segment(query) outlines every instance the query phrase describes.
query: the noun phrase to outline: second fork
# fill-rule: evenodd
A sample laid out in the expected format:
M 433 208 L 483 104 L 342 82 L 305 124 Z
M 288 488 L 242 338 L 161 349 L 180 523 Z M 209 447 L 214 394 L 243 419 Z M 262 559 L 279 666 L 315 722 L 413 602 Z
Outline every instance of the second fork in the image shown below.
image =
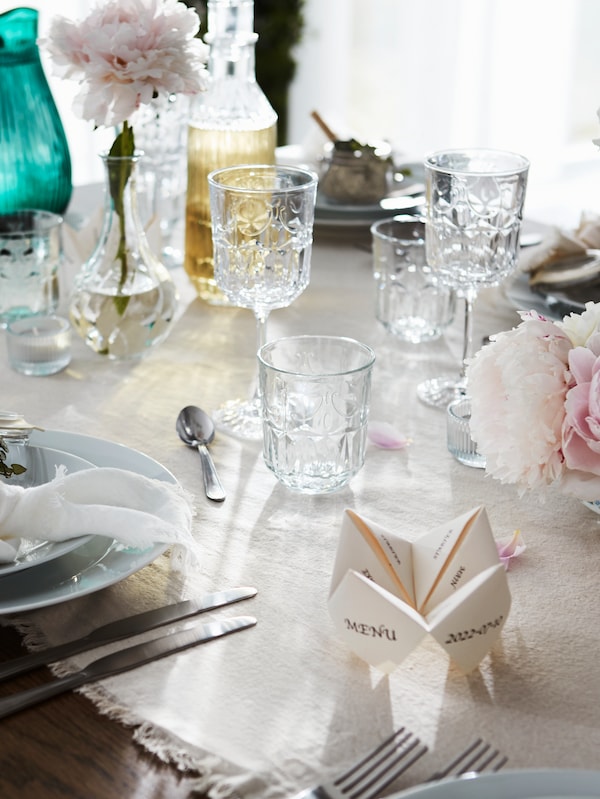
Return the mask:
M 295 795 L 292 799 L 374 799 L 380 796 L 385 789 L 427 752 L 427 747 L 421 744 L 419 739 L 414 737 L 412 733 L 402 727 L 391 735 L 359 761 L 333 780 Z
M 468 774 L 478 774 L 487 769 L 493 772 L 498 771 L 507 763 L 508 757 L 478 737 L 473 743 L 451 761 L 444 769 L 435 772 L 429 777 L 428 782 L 436 781 L 451 776 L 464 776 Z

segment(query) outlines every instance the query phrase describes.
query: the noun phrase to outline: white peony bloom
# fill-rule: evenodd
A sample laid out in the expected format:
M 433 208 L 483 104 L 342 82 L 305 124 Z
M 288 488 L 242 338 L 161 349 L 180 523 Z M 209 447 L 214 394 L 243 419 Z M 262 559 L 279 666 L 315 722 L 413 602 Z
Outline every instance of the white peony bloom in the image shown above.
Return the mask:
M 588 346 L 590 339 L 600 333 L 600 304 L 591 302 L 585 304 L 585 311 L 580 314 L 571 313 L 563 318 L 562 322 L 557 322 L 556 325 L 566 332 L 572 343 L 573 347 L 581 346 L 583 347 Z
M 568 354 L 572 347 L 570 339 L 560 327 L 534 312 L 522 314 L 524 320 L 516 329 L 494 336 L 491 344 L 482 348 L 471 361 L 467 369 L 468 390 L 471 400 L 471 432 L 480 452 L 486 459 L 486 470 L 504 483 L 519 483 L 525 488 L 532 489 L 559 481 L 565 469 L 562 447 L 561 431 L 565 413 L 565 398 L 569 382 Z
M 195 11 L 177 0 L 114 0 L 94 8 L 79 24 L 60 16 L 53 20 L 45 45 L 53 59 L 57 71 L 65 77 L 76 79 L 82 84 L 74 106 L 83 118 L 104 126 L 116 126 L 126 121 L 140 105 L 148 103 L 159 94 L 195 94 L 206 87 L 205 64 L 208 48 L 195 36 L 199 28 L 199 19 Z

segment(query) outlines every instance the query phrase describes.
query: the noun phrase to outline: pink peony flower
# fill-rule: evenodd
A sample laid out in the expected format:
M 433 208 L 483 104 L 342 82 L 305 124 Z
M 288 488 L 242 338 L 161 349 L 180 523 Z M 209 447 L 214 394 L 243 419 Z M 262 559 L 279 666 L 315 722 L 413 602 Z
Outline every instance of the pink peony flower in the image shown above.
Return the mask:
M 583 499 L 592 500 L 600 498 L 600 337 L 596 334 L 588 338 L 588 347 L 577 346 L 569 354 L 569 363 L 572 379 L 565 401 L 565 416 L 562 431 L 565 462 L 569 471 L 565 474 L 564 483 L 567 490 Z
M 551 484 L 583 500 L 592 501 L 600 500 L 600 303 L 589 302 L 581 314 L 571 314 L 555 324 L 533 311 L 521 314 L 523 320 L 517 328 L 497 336 L 472 359 L 467 369 L 468 387 L 472 406 L 471 432 L 480 452 L 486 457 L 488 472 L 503 482 L 520 484 L 525 490 Z
M 199 18 L 194 10 L 175 0 L 113 0 L 93 9 L 85 19 L 77 23 L 63 17 L 56 17 L 51 24 L 48 39 L 44 42 L 60 75 L 80 81 L 81 87 L 74 106 L 83 118 L 105 126 L 115 126 L 124 123 L 140 105 L 148 103 L 159 94 L 194 94 L 206 88 L 206 72 L 203 66 L 209 49 L 195 36 L 199 28 Z
M 565 411 L 565 398 L 569 385 L 568 356 L 572 346 L 569 336 L 557 325 L 532 311 L 521 314 L 523 322 L 512 330 L 492 337 L 492 343 L 481 349 L 471 361 L 467 369 L 468 389 L 471 400 L 471 432 L 481 454 L 486 457 L 486 470 L 504 483 L 517 483 L 530 489 L 560 481 L 565 469 L 561 434 Z

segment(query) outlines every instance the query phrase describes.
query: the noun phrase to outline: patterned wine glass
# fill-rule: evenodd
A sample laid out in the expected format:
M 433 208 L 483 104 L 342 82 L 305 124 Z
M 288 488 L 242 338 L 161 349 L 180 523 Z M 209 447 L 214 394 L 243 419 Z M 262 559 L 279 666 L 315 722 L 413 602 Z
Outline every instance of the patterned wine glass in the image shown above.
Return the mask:
M 208 175 L 214 255 L 215 283 L 232 304 L 253 310 L 257 324 L 257 351 L 266 341 L 266 322 L 271 310 L 289 306 L 309 285 L 317 176 L 309 171 L 290 166 L 268 165 L 240 165 L 214 171 Z M 242 438 L 262 439 L 262 417 L 258 389 L 251 400 L 229 402 L 215 414 L 215 421 L 222 428 Z
M 519 241 L 529 164 L 524 156 L 506 151 L 485 149 L 463 149 L 435 152 L 424 161 L 427 193 L 426 248 L 427 261 L 442 283 L 456 290 L 465 303 L 464 333 L 461 372 L 454 378 L 432 378 L 420 384 L 416 390 L 420 399 L 430 405 L 445 407 L 454 399 L 466 393 L 466 363 L 472 351 L 472 314 L 474 302 L 481 287 L 498 285 L 514 271 L 517 265 Z

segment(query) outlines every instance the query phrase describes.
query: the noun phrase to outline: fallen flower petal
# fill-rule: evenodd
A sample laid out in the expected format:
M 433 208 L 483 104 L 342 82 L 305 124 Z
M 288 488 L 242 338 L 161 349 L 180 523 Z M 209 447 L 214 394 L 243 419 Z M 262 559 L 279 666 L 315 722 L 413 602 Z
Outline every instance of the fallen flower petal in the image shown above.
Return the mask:
M 520 530 L 517 529 L 509 541 L 497 541 L 496 543 L 500 560 L 503 564 L 505 569 L 508 570 L 511 560 L 520 556 L 525 551 L 526 546 L 522 539 Z
M 375 446 L 385 449 L 403 449 L 411 443 L 411 440 L 397 431 L 390 423 L 377 421 L 371 421 L 368 426 L 367 437 Z

